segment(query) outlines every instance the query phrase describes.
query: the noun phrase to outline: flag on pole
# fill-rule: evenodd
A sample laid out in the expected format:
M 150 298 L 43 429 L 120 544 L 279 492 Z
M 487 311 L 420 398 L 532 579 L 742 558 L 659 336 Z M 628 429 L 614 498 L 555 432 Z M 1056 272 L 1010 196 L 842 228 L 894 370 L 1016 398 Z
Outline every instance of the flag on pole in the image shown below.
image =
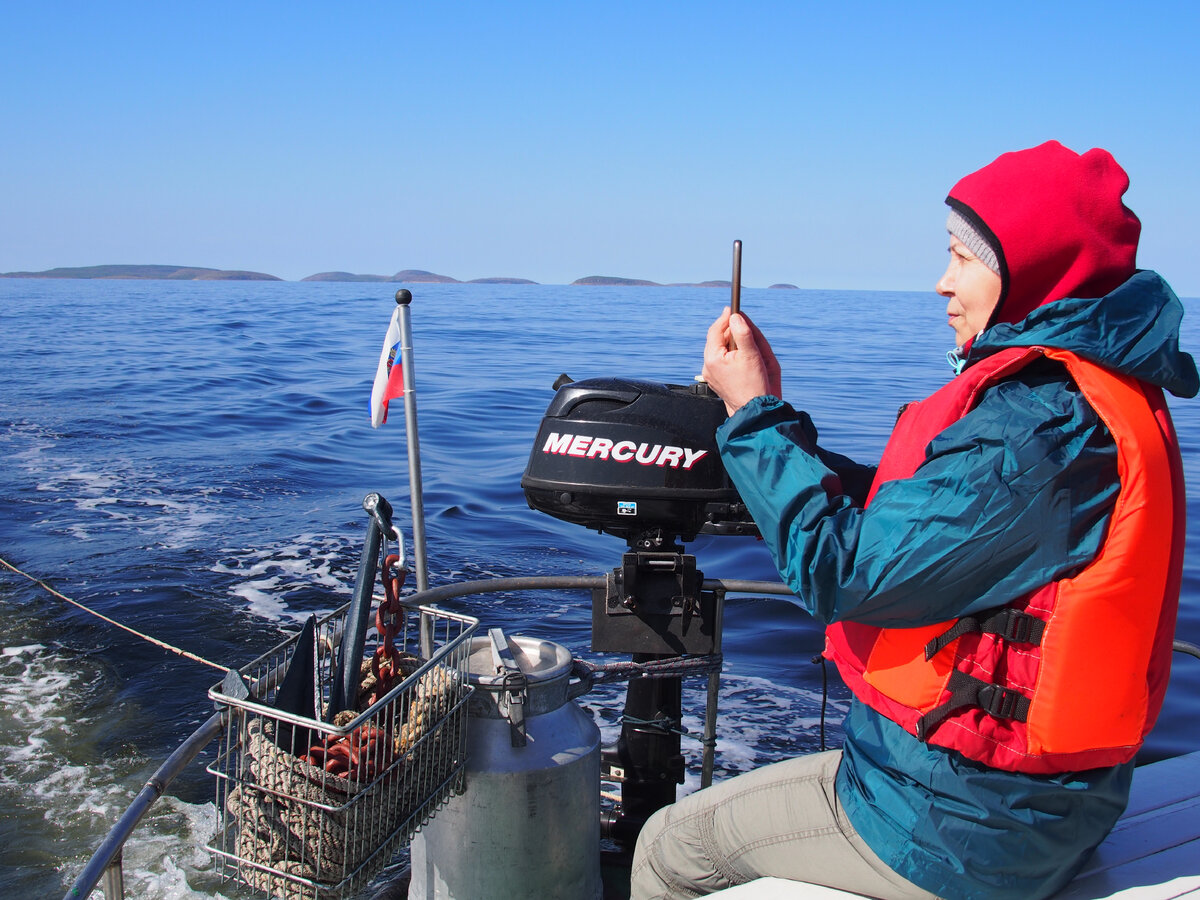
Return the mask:
M 384 341 L 374 381 L 370 403 L 371 421 L 372 427 L 376 428 L 387 421 L 388 401 L 403 396 L 404 389 L 401 359 L 399 358 L 401 338 L 399 320 L 400 308 L 398 305 L 394 310 Z

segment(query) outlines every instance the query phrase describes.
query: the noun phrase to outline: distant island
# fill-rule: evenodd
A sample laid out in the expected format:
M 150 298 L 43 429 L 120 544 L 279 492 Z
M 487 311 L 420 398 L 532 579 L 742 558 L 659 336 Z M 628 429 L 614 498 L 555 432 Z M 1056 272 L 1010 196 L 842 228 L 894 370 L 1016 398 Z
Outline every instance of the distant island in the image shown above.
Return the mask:
M 524 278 L 500 277 L 492 277 L 473 279 L 467 282 L 462 282 L 454 278 L 422 270 L 406 269 L 389 276 L 366 274 L 356 274 L 338 271 L 320 273 L 305 277 L 300 281 L 351 282 L 427 283 L 440 283 L 517 284 L 530 285 L 538 283 Z
M 216 280 L 283 281 L 275 276 L 259 272 L 167 265 L 103 265 L 86 267 L 56 268 L 38 272 L 25 271 L 0 273 L 0 278 L 106 279 Z M 302 278 L 302 282 L 360 282 L 377 283 L 538 285 L 536 281 L 514 277 L 483 277 L 464 282 L 452 277 L 418 269 L 403 269 L 393 275 L 359 274 L 342 271 L 321 272 Z M 662 284 L 648 280 L 614 276 L 590 275 L 571 282 L 571 286 L 644 286 L 730 289 L 731 282 L 727 280 Z M 796 285 L 784 283 L 770 285 L 771 289 L 798 289 Z
M 258 272 L 164 265 L 102 265 L 88 267 L 56 268 L 39 272 L 18 272 L 0 273 L 0 277 L 11 278 L 111 279 L 199 280 L 282 281 L 275 276 Z
M 611 276 L 586 276 L 570 283 L 575 286 L 661 286 L 657 282 Z
M 299 280 L 306 282 L 388 282 L 392 280 L 389 276 L 366 274 L 355 274 L 347 272 L 334 271 L 318 273 Z
M 727 280 L 717 280 L 700 282 L 674 283 L 663 284 L 653 281 L 612 276 L 589 276 L 575 280 L 571 285 L 578 286 L 649 286 L 682 287 L 714 287 L 727 289 L 731 287 L 731 282 Z
M 300 281 L 351 282 L 383 282 L 396 283 L 400 282 L 415 283 L 462 283 L 457 279 L 423 270 L 408 269 L 402 270 L 391 276 L 367 274 L 356 274 L 338 271 L 319 273 L 305 277 Z

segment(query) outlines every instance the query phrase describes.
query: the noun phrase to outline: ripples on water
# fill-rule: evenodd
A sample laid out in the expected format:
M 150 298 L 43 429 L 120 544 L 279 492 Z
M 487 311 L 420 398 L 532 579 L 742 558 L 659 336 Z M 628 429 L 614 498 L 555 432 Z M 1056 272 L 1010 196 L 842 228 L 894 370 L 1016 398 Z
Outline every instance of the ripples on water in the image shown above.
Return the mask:
M 361 497 L 375 489 L 396 502 L 400 523 L 408 521 L 406 455 L 400 411 L 380 431 L 369 428 L 366 400 L 392 303 L 389 285 L 0 280 L 0 455 L 0 555 L 89 606 L 219 663 L 240 665 L 272 646 L 314 611 L 327 611 L 348 599 L 365 528 Z M 528 510 L 518 483 L 555 378 L 617 374 L 687 384 L 699 370 L 704 333 L 726 299 L 719 289 L 428 285 L 414 289 L 413 321 L 431 580 L 434 584 L 499 575 L 603 573 L 618 563 L 624 544 Z M 148 775 L 209 713 L 214 670 L 165 654 L 60 602 L 22 578 L 0 575 L 0 805 L 0 893 L 17 897 L 61 894 Z M 864 460 L 878 458 L 900 403 L 925 395 L 947 379 L 942 302 L 931 294 L 745 290 L 742 302 L 772 340 L 785 370 L 784 394 L 811 412 L 827 447 Z M 820 632 L 800 609 L 781 600 L 729 600 L 718 769 L 725 775 L 817 746 Z M 128 894 L 156 898 L 218 895 L 204 847 L 215 821 L 208 775 L 193 765 L 141 826 L 125 857 Z M 586 656 L 591 622 L 586 596 L 538 593 L 468 599 L 457 606 L 491 624 L 556 640 Z M 1149 756 L 1195 750 L 1200 663 L 1181 659 Z M 690 548 L 709 577 L 773 578 L 762 544 L 741 539 L 700 538 Z M 1200 486 L 1200 406 L 1173 403 L 1190 485 Z M 1200 642 L 1200 567 L 1189 549 L 1179 636 Z M 619 690 L 612 687 L 584 698 L 609 740 L 616 736 Z M 1192 487 L 1189 548 L 1200 542 L 1200 491 Z M 686 727 L 700 731 L 703 695 L 689 690 Z M 1200 350 L 1200 316 L 1185 318 L 1185 349 Z M 692 766 L 688 788 L 695 787 L 698 745 L 686 742 Z

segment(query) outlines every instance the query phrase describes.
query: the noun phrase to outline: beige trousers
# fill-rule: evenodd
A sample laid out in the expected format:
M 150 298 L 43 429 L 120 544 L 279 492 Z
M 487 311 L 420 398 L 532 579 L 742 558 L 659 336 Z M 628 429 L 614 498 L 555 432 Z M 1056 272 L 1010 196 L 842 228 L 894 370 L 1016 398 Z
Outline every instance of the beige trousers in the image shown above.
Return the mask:
M 890 900 L 929 900 L 935 896 L 894 873 L 867 847 L 847 819 L 835 791 L 834 783 L 842 752 L 832 751 L 794 759 L 759 769 L 688 796 L 651 816 L 638 840 L 632 870 L 632 900 L 692 898 L 768 875 Z

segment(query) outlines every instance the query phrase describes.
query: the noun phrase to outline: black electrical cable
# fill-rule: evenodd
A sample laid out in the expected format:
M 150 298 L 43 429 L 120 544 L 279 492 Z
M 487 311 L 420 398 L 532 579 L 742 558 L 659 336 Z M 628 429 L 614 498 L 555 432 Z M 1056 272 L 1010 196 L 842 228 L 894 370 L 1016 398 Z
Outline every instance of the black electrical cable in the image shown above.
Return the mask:
M 820 749 L 823 753 L 826 749 L 826 712 L 828 697 L 828 683 L 826 661 L 823 654 L 818 654 L 811 659 L 812 664 L 820 663 L 821 667 L 822 681 L 822 696 L 820 716 Z

